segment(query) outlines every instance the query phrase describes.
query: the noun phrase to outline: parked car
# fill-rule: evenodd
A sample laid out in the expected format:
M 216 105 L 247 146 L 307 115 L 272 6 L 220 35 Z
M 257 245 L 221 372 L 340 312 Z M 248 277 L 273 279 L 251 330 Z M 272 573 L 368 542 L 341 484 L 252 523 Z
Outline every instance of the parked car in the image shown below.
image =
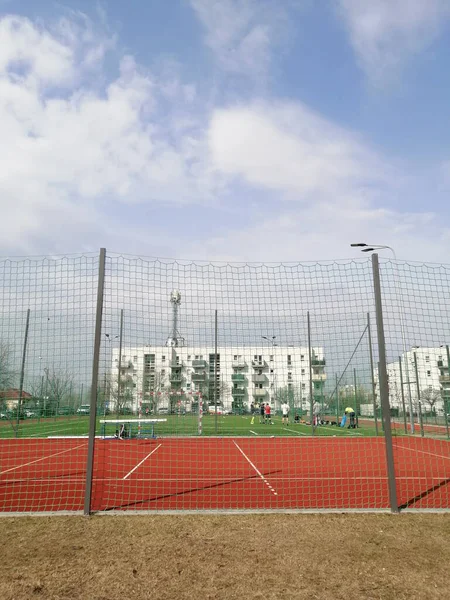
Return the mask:
M 36 417 L 36 413 L 28 409 L 27 408 L 24 412 L 26 418 L 32 418 Z
M 8 414 L 4 412 L 1 412 L 0 415 L 0 419 L 5 420 L 9 418 Z
M 81 405 L 77 410 L 77 414 L 82 415 L 89 415 L 90 413 L 90 405 Z
M 158 409 L 158 414 L 169 414 L 169 409 L 167 407 L 163 407 Z

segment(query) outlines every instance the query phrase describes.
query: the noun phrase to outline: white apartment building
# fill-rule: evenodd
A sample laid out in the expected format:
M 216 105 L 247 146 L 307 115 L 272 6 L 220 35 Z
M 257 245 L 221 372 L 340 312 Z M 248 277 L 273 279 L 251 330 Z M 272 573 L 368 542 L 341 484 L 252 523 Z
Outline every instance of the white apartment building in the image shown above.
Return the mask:
M 414 412 L 417 412 L 418 404 L 418 392 L 419 390 L 422 407 L 422 412 L 435 412 L 442 415 L 444 411 L 444 399 L 450 400 L 450 382 L 446 346 L 435 348 L 425 348 L 419 347 L 413 348 L 401 356 L 401 369 L 399 360 L 387 364 L 390 407 L 402 410 L 402 405 L 404 400 L 407 414 L 409 411 L 410 397 Z M 379 391 L 378 382 L 378 370 L 375 376 L 378 395 Z M 417 363 L 417 379 L 416 376 L 416 361 Z M 403 388 L 403 401 L 402 399 L 402 387 Z
M 150 405 L 159 410 L 182 404 L 186 411 L 190 411 L 198 393 L 202 394 L 204 403 L 213 404 L 215 399 L 225 412 L 237 409 L 249 410 L 251 404 L 270 403 L 273 410 L 278 410 L 283 399 L 287 399 L 296 406 L 308 409 L 310 396 L 310 372 L 312 376 L 313 396 L 321 397 L 326 378 L 323 348 L 311 348 L 311 366 L 308 348 L 291 346 L 241 347 L 223 346 L 217 348 L 217 363 L 215 357 L 214 347 L 169 346 L 123 347 L 120 359 L 118 347 L 112 350 L 112 362 L 111 377 L 113 384 L 117 380 L 120 366 L 121 396 L 127 391 L 129 406 L 133 411 L 138 411 L 140 405 Z M 110 395 L 110 405 L 114 405 L 117 400 L 117 382 L 115 391 Z

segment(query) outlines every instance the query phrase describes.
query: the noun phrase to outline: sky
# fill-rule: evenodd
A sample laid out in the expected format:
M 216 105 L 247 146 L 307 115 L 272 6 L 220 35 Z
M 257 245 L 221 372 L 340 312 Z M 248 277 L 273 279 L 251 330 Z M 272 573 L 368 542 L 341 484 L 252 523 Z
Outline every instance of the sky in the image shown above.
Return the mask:
M 103 247 L 115 252 L 153 257 L 246 262 L 310 261 L 357 257 L 359 252 L 349 247 L 352 242 L 391 245 L 401 260 L 450 263 L 450 129 L 449 108 L 450 0 L 128 0 L 62 0 L 0 0 L 0 203 L 2 219 L 0 255 L 13 256 L 91 252 Z

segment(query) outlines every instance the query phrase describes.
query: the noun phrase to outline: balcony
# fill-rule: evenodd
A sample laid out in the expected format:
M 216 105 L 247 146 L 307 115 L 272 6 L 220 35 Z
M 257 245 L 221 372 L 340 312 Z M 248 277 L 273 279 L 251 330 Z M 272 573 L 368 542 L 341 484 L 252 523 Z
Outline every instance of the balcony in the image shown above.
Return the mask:
M 253 391 L 253 396 L 257 398 L 262 398 L 266 396 L 267 392 L 267 390 L 265 389 L 255 388 Z
M 169 379 L 170 383 L 177 383 L 177 384 L 182 382 L 182 379 L 181 374 L 176 373 L 169 375 Z
M 326 364 L 326 360 L 324 359 L 320 359 L 313 357 L 311 361 L 312 366 L 325 366 Z
M 170 361 L 169 366 L 174 369 L 178 368 L 182 368 L 184 365 L 182 361 L 176 362 L 178 361 Z
M 192 373 L 191 378 L 192 382 L 205 382 L 206 380 L 206 373 Z
M 231 376 L 231 380 L 234 382 L 246 382 L 246 379 L 245 375 L 241 374 L 232 374 Z
M 313 381 L 317 382 L 326 381 L 327 379 L 327 375 L 324 373 L 316 374 L 318 373 L 313 373 L 312 378 Z
M 440 375 L 439 378 L 440 383 L 450 383 L 450 375 Z
M 266 375 L 262 374 L 257 374 L 259 375 L 253 375 L 252 378 L 253 383 L 266 383 L 268 382 L 268 378 Z
M 261 361 L 253 360 L 252 363 L 253 368 L 267 368 L 267 362 L 263 360 Z
M 242 369 L 247 367 L 247 363 L 243 359 L 239 359 L 232 362 L 232 367 L 236 369 Z
M 235 387 L 237 388 L 233 388 L 231 393 L 232 395 L 232 397 L 241 397 L 245 396 L 246 392 L 246 388 L 240 387 Z
M 207 361 L 202 359 L 196 359 L 192 361 L 192 367 L 195 369 L 202 369 L 206 368 L 207 364 Z

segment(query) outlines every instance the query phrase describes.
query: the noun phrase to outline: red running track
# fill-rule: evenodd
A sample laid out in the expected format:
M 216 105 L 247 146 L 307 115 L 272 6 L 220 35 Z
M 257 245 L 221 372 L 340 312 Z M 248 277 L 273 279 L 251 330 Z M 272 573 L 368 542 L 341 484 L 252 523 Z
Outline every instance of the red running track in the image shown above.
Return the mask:
M 383 438 L 354 438 L 312 437 L 298 438 L 163 438 L 155 440 L 96 440 L 92 504 L 92 510 L 216 510 L 241 509 L 388 509 L 389 503 Z M 0 440 L 0 512 L 78 511 L 83 509 L 86 471 L 87 440 L 72 439 Z M 450 509 L 450 447 L 446 441 L 423 438 L 404 437 L 393 440 L 399 503 L 403 508 Z

